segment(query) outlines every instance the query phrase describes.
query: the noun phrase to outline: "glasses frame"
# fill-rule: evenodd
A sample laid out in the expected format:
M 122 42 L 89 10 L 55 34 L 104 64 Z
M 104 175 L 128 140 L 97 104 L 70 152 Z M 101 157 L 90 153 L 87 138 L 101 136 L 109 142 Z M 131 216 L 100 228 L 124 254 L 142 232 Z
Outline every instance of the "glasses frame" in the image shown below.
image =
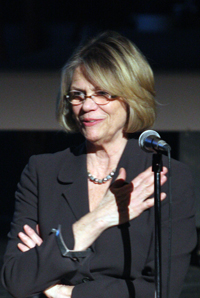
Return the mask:
M 115 95 L 110 95 L 110 94 L 106 92 L 108 95 L 108 99 L 105 95 L 105 99 L 106 99 L 108 100 L 104 103 L 102 103 L 100 104 L 95 101 L 95 97 L 98 97 L 96 93 L 94 93 L 91 95 L 86 95 L 84 92 L 76 90 L 72 90 L 67 94 L 65 94 L 65 97 L 71 105 L 76 106 L 83 104 L 87 98 L 89 98 L 93 100 L 97 105 L 105 105 L 109 103 L 111 101 L 116 99 L 118 97 Z M 75 91 L 79 92 L 84 95 L 84 100 L 83 98 L 81 102 L 80 100 L 80 103 L 75 104 L 70 101 L 70 97 L 69 93 L 71 92 L 75 92 Z

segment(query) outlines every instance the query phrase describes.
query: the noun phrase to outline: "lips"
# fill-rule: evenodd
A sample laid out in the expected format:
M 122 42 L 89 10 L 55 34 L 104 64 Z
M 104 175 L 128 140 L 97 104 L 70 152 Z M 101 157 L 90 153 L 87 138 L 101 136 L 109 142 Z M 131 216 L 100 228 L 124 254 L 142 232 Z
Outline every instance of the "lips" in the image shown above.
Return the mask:
M 83 122 L 91 122 L 89 123 L 94 122 L 97 120 L 88 120 L 90 121 L 86 120 L 83 120 Z
M 86 126 L 93 126 L 97 124 L 98 124 L 104 120 L 102 119 L 95 119 L 91 118 L 93 119 L 89 118 L 84 118 L 86 119 L 81 119 L 81 123 Z

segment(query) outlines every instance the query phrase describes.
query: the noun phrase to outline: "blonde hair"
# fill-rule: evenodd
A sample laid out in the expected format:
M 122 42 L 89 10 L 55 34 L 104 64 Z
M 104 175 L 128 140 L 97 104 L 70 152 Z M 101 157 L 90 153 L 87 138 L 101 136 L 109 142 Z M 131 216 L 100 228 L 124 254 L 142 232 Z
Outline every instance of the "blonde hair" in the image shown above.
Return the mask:
M 74 72 L 79 66 L 83 74 L 88 81 L 111 94 L 122 98 L 128 107 L 127 124 L 124 130 L 127 134 L 146 129 L 154 124 L 156 113 L 154 82 L 154 78 L 152 70 L 148 62 L 136 46 L 128 39 L 115 32 L 106 32 L 93 39 L 83 46 L 75 53 L 64 67 L 62 72 L 61 83 L 57 107 L 57 118 L 60 124 L 69 132 L 77 132 L 78 128 L 74 119 L 71 104 L 66 101 L 65 95 L 69 92 Z

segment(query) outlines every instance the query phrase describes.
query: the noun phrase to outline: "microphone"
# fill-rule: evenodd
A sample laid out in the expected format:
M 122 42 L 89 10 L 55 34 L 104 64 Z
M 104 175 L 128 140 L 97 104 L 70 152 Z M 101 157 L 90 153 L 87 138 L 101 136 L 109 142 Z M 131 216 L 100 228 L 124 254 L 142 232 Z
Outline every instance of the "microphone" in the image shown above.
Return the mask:
M 164 140 L 162 140 L 160 136 L 156 131 L 152 130 L 146 130 L 148 131 L 144 131 L 140 136 L 138 142 L 141 149 L 147 152 L 165 152 L 172 149 L 171 148 Z

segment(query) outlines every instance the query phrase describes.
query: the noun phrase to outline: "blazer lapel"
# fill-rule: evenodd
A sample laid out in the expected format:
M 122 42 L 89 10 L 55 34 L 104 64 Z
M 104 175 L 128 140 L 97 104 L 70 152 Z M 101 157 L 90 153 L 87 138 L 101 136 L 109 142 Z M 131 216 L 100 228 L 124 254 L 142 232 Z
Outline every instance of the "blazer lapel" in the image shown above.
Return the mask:
M 82 145 L 74 150 L 69 150 L 64 161 L 63 160 L 63 165 L 58 175 L 58 179 L 59 183 L 63 185 L 62 194 L 65 198 L 68 204 L 76 219 L 77 220 L 84 215 L 89 212 L 88 192 L 87 175 L 86 158 L 85 147 L 86 146 Z

